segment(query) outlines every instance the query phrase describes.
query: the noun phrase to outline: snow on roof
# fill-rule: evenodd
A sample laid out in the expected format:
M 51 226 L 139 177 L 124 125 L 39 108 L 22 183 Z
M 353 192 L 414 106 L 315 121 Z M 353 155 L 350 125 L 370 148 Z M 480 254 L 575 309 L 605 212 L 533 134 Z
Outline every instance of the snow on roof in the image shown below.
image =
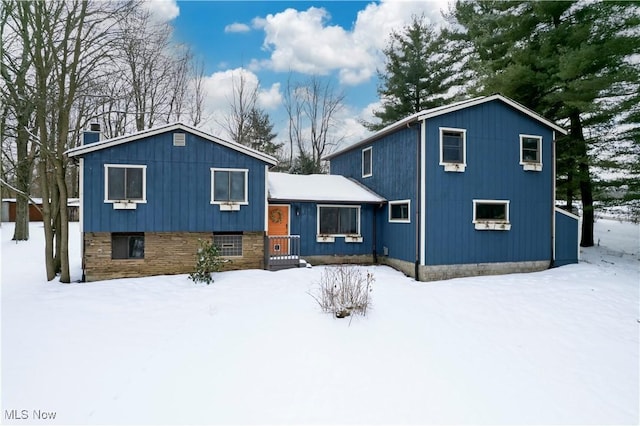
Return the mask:
M 357 182 L 340 175 L 315 174 L 311 175 L 298 175 L 283 173 L 269 172 L 268 176 L 269 194 L 269 200 L 305 201 L 338 202 L 378 203 L 386 201 L 385 199 Z

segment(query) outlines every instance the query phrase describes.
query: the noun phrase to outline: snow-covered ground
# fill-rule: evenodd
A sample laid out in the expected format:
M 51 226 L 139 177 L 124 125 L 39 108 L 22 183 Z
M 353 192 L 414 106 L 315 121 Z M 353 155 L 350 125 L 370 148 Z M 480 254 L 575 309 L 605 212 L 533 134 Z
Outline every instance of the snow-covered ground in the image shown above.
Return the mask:
M 2 423 L 13 424 L 265 424 L 464 424 L 639 424 L 639 225 L 600 219 L 595 226 L 600 246 L 583 250 L 581 263 L 542 272 L 418 283 L 387 267 L 368 267 L 375 276 L 373 305 L 367 316 L 340 320 L 323 313 L 308 292 L 319 280 L 323 267 L 272 272 L 256 270 L 218 273 L 212 285 L 194 284 L 184 275 L 64 285 L 44 280 L 42 224 L 32 224 L 30 242 L 12 243 L 13 224 L 1 224 L 2 304 Z M 79 238 L 73 237 L 73 279 L 80 278 Z

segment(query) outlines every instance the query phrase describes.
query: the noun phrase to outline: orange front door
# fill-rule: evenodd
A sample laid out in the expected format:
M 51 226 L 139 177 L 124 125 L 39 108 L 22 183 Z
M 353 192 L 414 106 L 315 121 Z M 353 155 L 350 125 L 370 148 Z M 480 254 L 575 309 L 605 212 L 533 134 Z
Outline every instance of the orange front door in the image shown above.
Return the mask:
M 289 205 L 270 205 L 268 208 L 268 234 L 270 237 L 285 236 L 289 235 Z M 284 238 L 270 238 L 270 255 L 275 256 L 288 254 L 288 239 Z

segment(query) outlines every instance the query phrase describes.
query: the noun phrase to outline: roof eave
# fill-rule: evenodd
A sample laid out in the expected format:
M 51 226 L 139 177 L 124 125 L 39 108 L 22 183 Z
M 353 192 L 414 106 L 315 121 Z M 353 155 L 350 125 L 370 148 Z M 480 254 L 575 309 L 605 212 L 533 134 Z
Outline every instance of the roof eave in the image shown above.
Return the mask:
M 224 140 L 213 135 L 211 135 L 191 126 L 178 122 L 145 130 L 132 134 L 80 146 L 66 151 L 65 155 L 72 158 L 82 156 L 89 153 L 100 150 L 137 140 L 178 129 L 184 130 L 202 138 L 248 155 L 272 165 L 277 165 L 278 161 L 273 157 L 236 143 Z

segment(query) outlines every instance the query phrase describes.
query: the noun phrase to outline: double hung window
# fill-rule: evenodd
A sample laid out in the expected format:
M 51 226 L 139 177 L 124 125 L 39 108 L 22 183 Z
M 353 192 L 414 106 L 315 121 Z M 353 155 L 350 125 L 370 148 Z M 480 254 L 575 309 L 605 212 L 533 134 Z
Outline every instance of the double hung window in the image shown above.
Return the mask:
M 466 129 L 448 128 L 440 128 L 440 165 L 444 166 L 444 171 L 463 172 L 466 167 Z
M 520 135 L 520 163 L 523 167 L 524 170 L 534 171 L 538 171 L 542 170 L 542 137 L 531 135 Z

